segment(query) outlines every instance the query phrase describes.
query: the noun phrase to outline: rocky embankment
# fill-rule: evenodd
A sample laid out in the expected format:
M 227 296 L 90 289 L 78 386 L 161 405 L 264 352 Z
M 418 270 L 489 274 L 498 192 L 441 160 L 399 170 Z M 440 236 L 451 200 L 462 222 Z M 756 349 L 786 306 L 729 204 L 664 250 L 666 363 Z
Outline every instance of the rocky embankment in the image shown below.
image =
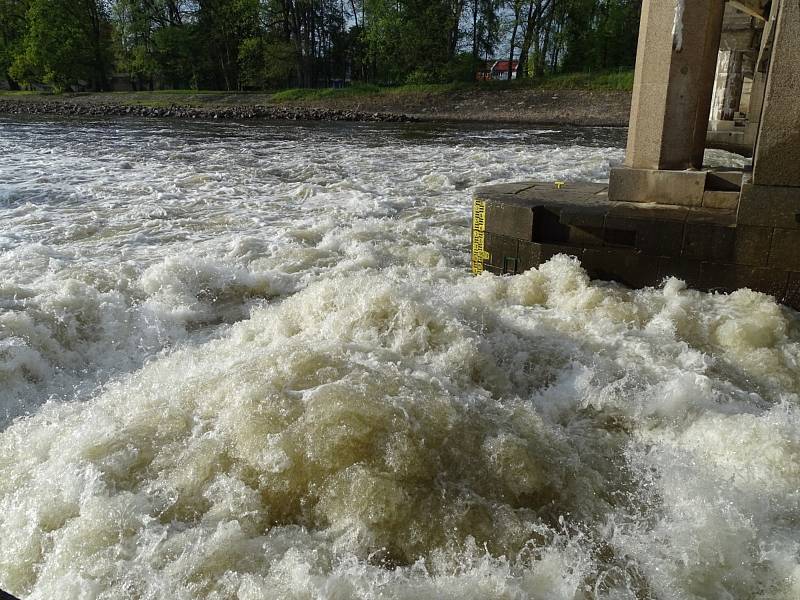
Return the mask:
M 110 117 L 127 116 L 164 118 L 242 120 L 253 119 L 288 120 L 383 122 L 412 122 L 418 119 L 404 114 L 382 112 L 370 112 L 341 108 L 295 107 L 251 105 L 216 107 L 197 107 L 173 105 L 162 107 L 124 104 L 38 100 L 22 100 L 0 99 L 0 114 L 27 115 L 49 115 Z
M 552 90 L 519 88 L 503 90 L 466 89 L 440 93 L 419 91 L 397 93 L 389 92 L 361 95 L 344 95 L 315 99 L 297 99 L 290 103 L 277 101 L 269 94 L 225 92 L 177 92 L 85 93 L 56 96 L 21 94 L 0 95 L 0 114 L 25 115 L 81 115 L 95 117 L 135 117 L 237 120 L 258 119 L 328 121 L 397 122 L 431 121 L 594 126 L 627 126 L 632 95 L 626 91 Z
M 356 98 L 332 98 L 321 101 L 310 101 L 300 105 L 333 108 L 354 108 L 369 112 L 403 113 L 425 121 L 436 121 L 549 125 L 601 126 L 624 127 L 628 125 L 631 103 L 631 93 L 626 91 L 609 91 L 562 89 L 556 90 L 520 88 L 516 89 L 494 90 L 469 89 L 443 93 L 410 93 L 396 94 L 388 93 Z

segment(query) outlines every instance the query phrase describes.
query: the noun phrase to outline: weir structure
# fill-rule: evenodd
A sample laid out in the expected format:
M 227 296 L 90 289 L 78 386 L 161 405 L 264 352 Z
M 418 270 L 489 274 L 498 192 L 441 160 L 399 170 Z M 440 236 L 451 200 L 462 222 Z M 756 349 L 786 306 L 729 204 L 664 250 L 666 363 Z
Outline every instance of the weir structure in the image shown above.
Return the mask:
M 615 280 L 632 287 L 657 286 L 669 275 L 683 279 L 691 287 L 703 290 L 731 291 L 744 287 L 767 293 L 786 304 L 800 310 L 800 0 L 643 0 L 627 148 L 624 166 L 612 169 L 609 184 L 529 182 L 479 187 L 473 199 L 472 266 L 473 273 L 515 274 L 539 265 L 558 253 L 576 256 L 592 278 Z M 703 163 L 706 147 L 723 147 L 752 157 L 752 166 L 742 170 L 707 168 Z

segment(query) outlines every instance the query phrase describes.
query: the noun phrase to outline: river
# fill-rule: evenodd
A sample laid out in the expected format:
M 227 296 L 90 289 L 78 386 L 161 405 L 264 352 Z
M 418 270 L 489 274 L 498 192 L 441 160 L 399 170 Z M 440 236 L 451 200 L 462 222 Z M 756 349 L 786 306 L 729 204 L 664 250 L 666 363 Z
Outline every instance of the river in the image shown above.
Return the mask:
M 524 179 L 602 181 L 623 158 L 625 131 L 604 129 L 313 123 L 183 123 L 164 120 L 0 119 L 0 587 L 25 598 L 357 598 L 660 599 L 800 597 L 800 321 L 798 314 L 749 289 L 726 295 L 695 292 L 674 278 L 655 289 L 636 290 L 588 279 L 580 264 L 564 255 L 516 277 L 469 276 L 470 193 L 477 185 Z M 709 153 L 722 164 L 743 164 L 733 155 Z

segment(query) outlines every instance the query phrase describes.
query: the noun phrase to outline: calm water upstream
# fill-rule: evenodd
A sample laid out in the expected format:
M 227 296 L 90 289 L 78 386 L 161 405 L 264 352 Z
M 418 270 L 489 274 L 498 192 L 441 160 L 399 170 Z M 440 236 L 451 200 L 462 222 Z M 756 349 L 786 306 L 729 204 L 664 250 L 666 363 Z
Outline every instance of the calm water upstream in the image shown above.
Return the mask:
M 501 129 L 414 125 L 173 123 L 168 121 L 0 120 L 0 587 L 29 598 L 224 598 L 795 599 L 800 597 L 800 318 L 766 296 L 745 290 L 726 296 L 694 292 L 673 278 L 658 289 L 637 290 L 589 280 L 578 263 L 564 256 L 510 279 L 468 275 L 470 192 L 478 184 L 526 179 L 603 180 L 622 157 L 625 131 L 603 129 Z M 719 153 L 711 159 L 736 164 L 736 158 Z

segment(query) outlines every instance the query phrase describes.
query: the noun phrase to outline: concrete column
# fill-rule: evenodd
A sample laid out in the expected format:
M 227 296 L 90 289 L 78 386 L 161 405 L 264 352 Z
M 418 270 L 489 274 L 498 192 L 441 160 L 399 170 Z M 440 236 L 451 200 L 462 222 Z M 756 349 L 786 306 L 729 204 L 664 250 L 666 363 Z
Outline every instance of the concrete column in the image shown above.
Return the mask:
M 754 170 L 753 183 L 757 185 L 800 187 L 800 2 L 796 0 L 775 0 L 772 11 L 776 11 L 774 26 L 774 39 L 754 159 Z
M 644 0 L 640 27 L 628 144 L 625 165 L 632 168 L 678 170 L 702 167 L 724 8 L 724 0 L 683 0 L 682 36 L 673 35 L 676 3 L 671 0 Z
M 735 113 L 739 111 L 741 100 L 743 84 L 742 62 L 743 52 L 735 49 L 731 53 L 725 87 L 721 118 L 724 120 L 733 120 Z

